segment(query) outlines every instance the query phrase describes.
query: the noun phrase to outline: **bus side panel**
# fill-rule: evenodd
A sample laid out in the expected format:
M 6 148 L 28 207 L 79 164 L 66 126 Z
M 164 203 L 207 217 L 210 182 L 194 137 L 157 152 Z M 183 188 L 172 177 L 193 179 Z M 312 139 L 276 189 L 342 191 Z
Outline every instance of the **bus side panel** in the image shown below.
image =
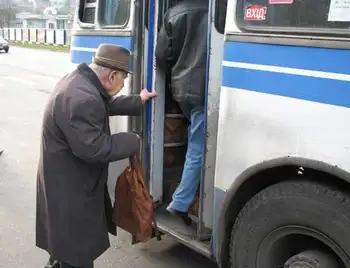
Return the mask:
M 129 36 L 93 36 L 75 35 L 72 40 L 71 49 L 71 62 L 78 64 L 84 62 L 88 64 L 91 63 L 93 57 L 95 53 L 97 48 L 100 44 L 105 43 L 116 44 L 125 47 L 126 49 L 131 50 L 132 44 L 132 39 L 131 35 Z
M 216 238 L 221 204 L 225 197 L 225 193 L 235 181 L 239 175 L 250 167 L 268 160 L 290 156 L 299 157 L 324 162 L 350 172 L 350 124 L 347 123 L 350 117 L 350 50 L 247 43 L 226 41 L 224 50 L 223 73 L 220 102 L 216 166 L 215 175 L 214 212 L 214 242 Z
M 217 187 L 214 187 L 214 191 L 213 216 L 213 230 L 212 234 L 213 238 L 212 243 L 214 258 L 215 256 L 216 261 L 220 262 L 220 252 L 216 251 L 219 249 L 217 247 L 219 242 L 221 243 L 222 241 L 217 241 L 218 237 L 218 233 L 219 223 L 221 211 L 221 206 L 225 199 L 226 195 L 226 191 L 223 190 Z

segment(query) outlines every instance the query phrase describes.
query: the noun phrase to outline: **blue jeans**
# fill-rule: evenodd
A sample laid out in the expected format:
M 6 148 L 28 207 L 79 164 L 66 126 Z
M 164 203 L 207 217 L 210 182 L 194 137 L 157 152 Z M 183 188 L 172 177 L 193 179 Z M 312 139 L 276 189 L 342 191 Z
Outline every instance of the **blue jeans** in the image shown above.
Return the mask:
M 195 194 L 200 182 L 201 176 L 201 172 L 205 138 L 204 131 L 204 108 L 194 108 L 189 111 L 190 124 L 188 128 L 188 145 L 187 149 L 186 158 L 182 175 L 181 181 L 174 193 L 172 199 L 173 199 L 170 205 L 172 209 L 183 212 L 187 212 L 193 201 Z

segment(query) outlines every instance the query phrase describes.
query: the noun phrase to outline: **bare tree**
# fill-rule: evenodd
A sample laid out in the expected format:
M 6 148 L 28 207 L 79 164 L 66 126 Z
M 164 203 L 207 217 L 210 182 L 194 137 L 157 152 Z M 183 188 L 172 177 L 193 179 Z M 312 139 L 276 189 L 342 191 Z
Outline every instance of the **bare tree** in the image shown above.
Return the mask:
M 11 21 L 15 20 L 17 11 L 16 5 L 10 0 L 0 0 L 0 28 L 6 27 L 10 27 L 11 25 L 10 26 Z

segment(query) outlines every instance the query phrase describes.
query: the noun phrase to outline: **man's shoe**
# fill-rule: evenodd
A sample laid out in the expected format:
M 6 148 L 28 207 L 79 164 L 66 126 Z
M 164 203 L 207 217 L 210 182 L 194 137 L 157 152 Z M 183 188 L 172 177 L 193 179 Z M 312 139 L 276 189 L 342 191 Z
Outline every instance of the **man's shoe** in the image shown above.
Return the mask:
M 173 215 L 178 217 L 183 220 L 184 224 L 188 226 L 192 224 L 192 219 L 188 216 L 188 212 L 183 212 L 176 210 L 171 207 L 171 203 L 166 209 L 167 211 Z

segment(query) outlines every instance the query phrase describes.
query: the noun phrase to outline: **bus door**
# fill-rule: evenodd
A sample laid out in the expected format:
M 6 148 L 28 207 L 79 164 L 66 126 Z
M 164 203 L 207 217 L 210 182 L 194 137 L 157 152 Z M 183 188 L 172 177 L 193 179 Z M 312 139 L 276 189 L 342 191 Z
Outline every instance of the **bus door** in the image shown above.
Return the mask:
M 213 213 L 213 189 L 214 182 L 213 175 L 207 184 L 202 181 L 197 193 L 196 197 L 189 211 L 191 217 L 194 223 L 192 226 L 186 226 L 182 221 L 178 221 L 165 210 L 172 199 L 172 194 L 180 182 L 187 149 L 187 130 L 189 122 L 180 109 L 177 103 L 173 100 L 171 92 L 171 84 L 167 70 L 163 70 L 156 64 L 155 55 L 155 49 L 157 42 L 157 35 L 163 23 L 163 18 L 165 11 L 177 2 L 173 0 L 149 0 L 147 5 L 148 9 L 147 14 L 146 32 L 145 41 L 147 45 L 145 54 L 147 65 L 147 74 L 146 83 L 148 90 L 154 90 L 159 94 L 158 97 L 151 101 L 146 108 L 144 145 L 145 149 L 145 158 L 146 170 L 149 176 L 151 193 L 157 205 L 156 218 L 159 227 L 163 232 L 167 233 L 196 250 L 206 255 L 210 255 L 210 247 L 212 231 Z M 203 223 L 204 210 L 207 213 L 206 218 L 206 224 Z M 211 156 L 210 161 L 215 163 L 215 157 Z M 205 132 L 202 139 L 206 138 Z M 209 191 L 207 196 L 205 190 Z
M 142 39 L 143 31 L 143 27 L 138 25 L 143 25 L 143 16 L 144 10 L 143 5 L 143 1 L 115 0 L 79 0 L 76 10 L 72 32 L 71 51 L 71 62 L 78 64 L 82 62 L 90 64 L 93 56 L 98 46 L 103 43 L 108 43 L 120 45 L 131 51 L 132 55 L 132 60 L 130 64 L 130 68 L 133 74 L 126 79 L 124 88 L 119 95 L 138 94 L 143 85 L 142 79 L 144 67 L 142 61 L 143 48 L 144 46 Z M 129 131 L 133 131 L 141 135 L 141 119 L 137 117 L 116 116 L 110 118 L 111 133 L 115 133 Z M 110 168 L 108 186 L 111 196 L 114 196 L 115 179 L 127 165 L 128 160 L 111 163 Z

